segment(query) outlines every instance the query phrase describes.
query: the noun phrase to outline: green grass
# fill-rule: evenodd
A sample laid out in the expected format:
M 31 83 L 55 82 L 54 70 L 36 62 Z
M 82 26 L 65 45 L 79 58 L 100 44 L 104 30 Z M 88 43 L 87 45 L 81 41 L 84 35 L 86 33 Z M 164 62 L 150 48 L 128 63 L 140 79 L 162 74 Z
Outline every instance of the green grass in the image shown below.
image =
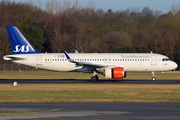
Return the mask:
M 78 102 L 112 102 L 116 99 L 117 102 L 141 102 L 160 103 L 164 102 L 175 103 L 180 103 L 180 86 L 179 84 L 175 85 L 169 84 L 171 85 L 163 84 L 19 84 L 16 86 L 11 85 L 13 84 L 4 84 L 0 85 L 0 102 L 3 103 L 42 103 L 40 102 L 47 103 Z
M 22 111 L 5 111 L 5 115 L 22 115 L 35 114 L 41 114 L 38 112 L 33 112 L 23 111 L 23 114 Z M 0 111 L 0 116 L 4 116 L 4 111 Z
M 93 74 L 79 73 L 79 74 L 76 72 L 61 72 L 45 71 L 37 71 L 39 72 L 35 71 L 36 72 L 30 71 L 24 71 L 20 72 L 14 71 L 0 71 L 0 79 L 90 79 L 92 75 Z M 103 77 L 102 74 L 101 76 Z
M 47 71 L 41 70 L 43 71 L 24 71 L 20 72 L 14 71 L 0 71 L 0 79 L 90 79 L 92 76 L 92 74 L 86 73 L 68 72 L 59 72 Z M 174 72 L 167 72 L 161 73 L 163 72 L 158 72 L 155 74 L 157 79 L 180 79 L 180 72 L 178 71 Z M 136 73 L 132 72 L 134 73 L 127 73 L 127 77 L 124 79 L 151 79 L 152 77 L 151 73 Z M 100 79 L 104 79 L 104 76 L 99 74 L 98 75 Z
M 116 102 L 144 102 L 157 103 L 161 102 L 180 103 L 180 84 L 92 84 L 88 83 L 86 84 L 78 83 L 80 84 L 75 84 L 18 84 L 17 86 L 13 86 L 13 84 L 0 84 L 0 103 L 39 103 L 43 102 L 46 103 L 69 102 L 113 102 L 116 98 Z M 27 72 L 21 71 L 23 72 L 7 71 L 0 71 L 0 79 L 90 79 L 93 74 L 77 73 L 54 72 L 48 71 L 43 71 L 33 72 L 31 71 Z M 180 79 L 180 72 L 174 72 L 156 73 L 156 79 Z M 151 79 L 151 73 L 128 73 L 126 79 Z M 100 79 L 104 79 L 104 76 L 100 75 Z

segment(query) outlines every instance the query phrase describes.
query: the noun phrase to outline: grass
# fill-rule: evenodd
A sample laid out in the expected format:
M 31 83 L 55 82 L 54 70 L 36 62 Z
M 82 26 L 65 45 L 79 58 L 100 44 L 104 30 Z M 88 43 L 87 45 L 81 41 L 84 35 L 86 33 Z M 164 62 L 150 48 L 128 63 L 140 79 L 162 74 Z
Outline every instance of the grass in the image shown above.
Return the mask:
M 12 84 L 4 84 L 0 85 L 0 102 L 3 103 L 38 103 L 42 102 L 45 103 L 49 103 L 76 102 L 113 102 L 116 98 L 116 102 L 132 102 L 165 103 L 179 103 L 180 101 L 180 85 L 164 84 L 18 84 L 18 86 L 12 86 Z
M 41 114 L 38 112 L 33 112 L 23 111 L 23 114 L 22 111 L 5 111 L 5 115 L 23 115 L 36 114 Z M 0 111 L 0 116 L 4 116 L 4 111 Z
M 76 72 L 60 72 L 46 71 L 42 71 L 44 70 L 36 72 L 30 71 L 24 71 L 20 72 L 14 71 L 0 71 L 0 79 L 90 79 L 92 75 L 92 74 L 81 73 L 79 74 Z M 104 77 L 101 74 L 102 78 Z
M 76 72 L 59 72 L 47 71 L 41 70 L 43 71 L 24 71 L 20 72 L 14 71 L 0 71 L 0 79 L 90 79 L 92 76 L 92 74 L 86 73 L 79 73 L 79 74 Z M 171 72 L 167 72 L 161 73 L 163 72 L 158 72 L 155 74 L 157 79 L 180 79 L 180 71 L 173 71 Z M 132 72 L 134 73 L 127 73 L 127 77 L 124 79 L 151 79 L 152 77 L 151 73 L 136 73 Z M 100 79 L 104 79 L 104 76 L 99 74 L 98 75 Z
M 99 84 L 101 83 L 95 84 L 89 83 L 85 84 L 79 83 L 80 84 L 74 84 L 18 84 L 16 87 L 11 84 L 0 84 L 0 103 L 39 103 L 44 102 L 42 103 L 73 102 L 114 102 L 116 98 L 116 102 L 138 102 L 159 103 L 167 103 L 165 102 L 174 103 L 180 103 L 180 84 Z M 48 71 L 41 71 L 37 72 L 33 71 L 26 72 L 22 71 L 23 72 L 7 71 L 0 71 L 0 79 L 90 79 L 93 74 L 77 73 L 54 72 Z M 172 72 L 156 73 L 156 79 L 175 79 L 180 80 L 180 71 Z M 151 79 L 151 73 L 128 73 L 126 79 Z M 100 79 L 104 79 L 104 76 L 100 75 Z

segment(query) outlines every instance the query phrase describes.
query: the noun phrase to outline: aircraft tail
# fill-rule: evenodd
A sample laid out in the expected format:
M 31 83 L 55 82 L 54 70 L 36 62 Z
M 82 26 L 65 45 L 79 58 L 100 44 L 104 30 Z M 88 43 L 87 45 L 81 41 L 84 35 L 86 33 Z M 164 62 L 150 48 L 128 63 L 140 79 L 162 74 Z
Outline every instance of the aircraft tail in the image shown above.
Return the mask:
M 22 34 L 15 26 L 6 26 L 8 33 L 8 34 L 10 41 L 13 54 L 26 54 L 35 53 L 39 53 L 38 51 L 33 48 L 33 47 L 28 41 Z

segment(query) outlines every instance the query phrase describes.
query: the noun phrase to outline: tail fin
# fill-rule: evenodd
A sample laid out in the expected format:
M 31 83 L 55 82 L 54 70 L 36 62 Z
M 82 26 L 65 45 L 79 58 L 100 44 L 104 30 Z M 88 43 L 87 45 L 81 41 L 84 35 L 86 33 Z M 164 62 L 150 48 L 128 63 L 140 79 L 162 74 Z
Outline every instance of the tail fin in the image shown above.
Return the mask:
M 36 51 L 28 41 L 15 26 L 6 26 L 8 33 L 8 34 L 10 41 L 13 54 L 25 54 L 34 53 L 38 53 L 40 52 Z

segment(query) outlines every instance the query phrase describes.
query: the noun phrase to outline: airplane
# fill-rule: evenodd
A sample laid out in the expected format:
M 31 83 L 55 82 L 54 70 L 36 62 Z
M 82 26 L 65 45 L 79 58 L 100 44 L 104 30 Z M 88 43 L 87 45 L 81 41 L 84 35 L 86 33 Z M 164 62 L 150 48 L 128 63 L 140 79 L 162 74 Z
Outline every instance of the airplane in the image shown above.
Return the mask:
M 70 72 L 74 72 L 93 73 L 93 75 L 91 78 L 92 81 L 97 81 L 99 78 L 97 74 L 102 74 L 104 75 L 106 79 L 122 79 L 126 77 L 126 73 L 129 72 L 152 72 L 152 81 L 156 80 L 154 71 L 155 72 L 161 72 L 173 70 L 177 68 L 177 64 L 169 59 L 167 56 L 159 54 L 152 53 L 80 53 L 75 50 L 75 53 L 68 53 L 64 50 L 63 49 L 63 53 L 41 53 L 34 49 L 33 47 L 17 28 L 14 26 L 6 26 L 11 45 L 12 50 L 13 54 L 11 55 L 5 55 L 2 59 L 6 60 L 19 64 L 21 64 L 37 68 L 56 71 Z

